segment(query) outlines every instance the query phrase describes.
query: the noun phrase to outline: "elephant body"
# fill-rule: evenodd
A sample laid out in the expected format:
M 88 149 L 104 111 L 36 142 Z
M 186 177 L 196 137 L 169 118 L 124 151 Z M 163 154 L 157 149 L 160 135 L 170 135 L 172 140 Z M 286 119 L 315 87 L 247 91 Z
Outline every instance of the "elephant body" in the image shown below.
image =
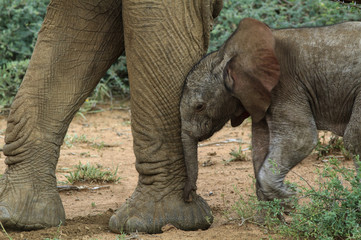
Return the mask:
M 276 198 L 287 198 L 294 194 L 283 182 L 286 175 L 293 167 L 310 154 L 317 143 L 317 130 L 328 130 L 343 137 L 346 148 L 354 155 L 361 155 L 361 103 L 360 98 L 361 92 L 361 22 L 348 22 L 325 27 L 272 30 L 257 20 L 243 19 L 236 31 L 218 51 L 203 58 L 188 75 L 181 102 L 182 136 L 188 176 L 184 197 L 189 200 L 189 193 L 196 189 L 196 160 L 193 156 L 196 149 L 195 142 L 209 136 L 222 127 L 227 120 L 231 119 L 232 126 L 238 126 L 248 115 L 252 116 L 252 155 L 256 179 L 257 195 L 260 200 L 270 200 Z M 196 105 L 205 105 L 201 111 L 197 111 Z M 202 125 L 208 125 L 208 130 L 200 130 Z
M 361 44 L 358 38 L 357 34 L 361 29 L 361 24 L 358 22 L 349 22 L 328 27 L 278 30 L 272 31 L 276 41 L 276 54 L 281 67 L 281 74 L 279 82 L 272 93 L 272 97 L 271 114 L 276 109 L 282 99 L 287 99 L 287 102 L 292 101 L 295 108 L 298 102 L 308 102 L 317 129 L 333 131 L 336 134 L 343 135 L 350 118 L 361 81 L 361 65 L 360 48 Z
M 26 75 L 11 107 L 6 133 L 4 151 L 7 167 L 6 171 L 0 180 L 0 221 L 6 227 L 21 229 L 36 229 L 57 226 L 65 221 L 65 212 L 58 192 L 55 171 L 61 145 L 70 123 L 75 114 L 113 62 L 125 51 L 130 82 L 132 118 L 131 122 L 136 160 L 136 168 L 139 173 L 138 185 L 133 194 L 118 210 L 110 220 L 110 229 L 115 232 L 128 232 L 135 231 L 152 233 L 161 232 L 161 227 L 169 223 L 181 229 L 188 230 L 209 228 L 213 218 L 209 206 L 201 197 L 194 195 L 195 201 L 190 204 L 183 201 L 182 195 L 186 177 L 181 138 L 179 107 L 179 101 L 182 87 L 186 74 L 207 50 L 212 22 L 222 7 L 222 0 L 199 1 L 195 0 L 178 1 L 106 0 L 52 0 L 49 5 Z
M 269 148 L 266 159 L 275 160 L 280 172 L 280 176 L 275 176 L 272 171 L 274 162 L 266 160 L 260 169 L 254 168 L 258 175 L 258 180 L 262 190 L 257 193 L 261 199 L 284 198 L 288 197 L 292 192 L 288 191 L 285 185 L 280 182 L 291 169 L 311 153 L 318 140 L 317 130 L 328 130 L 344 138 L 346 148 L 356 155 L 361 154 L 361 125 L 359 124 L 361 104 L 360 100 L 361 94 L 361 43 L 359 39 L 361 31 L 361 22 L 349 22 L 327 27 L 278 30 L 272 32 L 276 40 L 275 51 L 281 67 L 281 74 L 278 83 L 272 91 L 272 98 L 270 107 L 266 115 L 265 121 L 268 127 Z M 252 142 L 256 147 L 259 132 L 258 128 L 263 123 L 255 123 Z M 261 152 L 253 149 L 253 161 L 263 162 L 265 158 Z M 261 137 L 266 138 L 262 129 Z

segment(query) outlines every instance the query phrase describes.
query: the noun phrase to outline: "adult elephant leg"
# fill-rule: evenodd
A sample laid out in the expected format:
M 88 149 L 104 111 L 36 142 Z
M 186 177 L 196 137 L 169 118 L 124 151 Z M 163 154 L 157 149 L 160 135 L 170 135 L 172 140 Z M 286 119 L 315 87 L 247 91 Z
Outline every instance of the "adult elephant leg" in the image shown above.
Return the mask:
M 124 49 L 121 10 L 121 1 L 105 0 L 78 0 L 74 1 L 58 0 L 50 3 L 46 17 L 38 36 L 38 40 L 24 80 L 12 105 L 6 132 L 4 151 L 6 158 L 7 169 L 0 182 L 0 220 L 4 226 L 25 229 L 35 229 L 58 225 L 65 220 L 64 210 L 56 186 L 55 170 L 59 155 L 59 150 L 70 122 L 77 111 L 86 98 L 96 85 L 101 77 Z
M 123 0 L 123 16 L 127 61 L 131 87 L 132 127 L 134 139 L 134 150 L 136 157 L 136 168 L 139 173 L 138 185 L 130 199 L 117 211 L 110 221 L 110 229 L 115 232 L 128 231 L 135 231 L 153 233 L 160 232 L 162 227 L 169 223 L 181 229 L 187 230 L 204 229 L 209 227 L 213 219 L 209 206 L 201 197 L 194 195 L 190 203 L 184 202 L 183 191 L 186 175 L 181 138 L 179 104 L 182 86 L 187 73 L 206 51 L 208 42 L 212 14 L 218 13 L 221 7 L 220 2 L 191 0 L 183 1 L 168 0 L 164 1 L 139 1 Z

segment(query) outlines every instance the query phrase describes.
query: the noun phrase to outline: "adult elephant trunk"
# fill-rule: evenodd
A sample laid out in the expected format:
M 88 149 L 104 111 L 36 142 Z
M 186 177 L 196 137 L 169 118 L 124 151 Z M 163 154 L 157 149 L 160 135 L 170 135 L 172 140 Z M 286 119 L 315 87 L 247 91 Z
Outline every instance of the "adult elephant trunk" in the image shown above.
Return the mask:
M 110 220 L 110 229 L 115 232 L 128 231 L 135 231 L 153 233 L 161 231 L 162 225 L 171 224 L 180 229 L 186 230 L 207 229 L 212 221 L 211 210 L 205 201 L 199 196 L 195 196 L 192 202 L 186 203 L 183 197 L 183 192 L 186 176 L 181 135 L 179 105 L 182 88 L 186 75 L 193 65 L 205 54 L 208 47 L 210 28 L 213 18 L 219 12 L 222 5 L 220 0 L 199 1 L 195 0 L 176 1 L 172 0 L 155 1 L 123 0 L 123 18 L 126 53 L 131 92 L 132 126 L 132 131 L 134 139 L 134 152 L 136 156 L 136 168 L 139 173 L 139 179 L 137 187 L 132 195 Z
M 198 144 L 198 140 L 195 138 L 184 132 L 182 132 L 182 139 L 184 154 L 185 165 L 186 165 L 187 178 L 184 190 L 184 198 L 186 202 L 191 202 L 193 198 L 192 195 L 193 190 L 195 192 L 197 188 L 196 185 L 197 178 L 198 174 L 198 159 L 197 154 Z

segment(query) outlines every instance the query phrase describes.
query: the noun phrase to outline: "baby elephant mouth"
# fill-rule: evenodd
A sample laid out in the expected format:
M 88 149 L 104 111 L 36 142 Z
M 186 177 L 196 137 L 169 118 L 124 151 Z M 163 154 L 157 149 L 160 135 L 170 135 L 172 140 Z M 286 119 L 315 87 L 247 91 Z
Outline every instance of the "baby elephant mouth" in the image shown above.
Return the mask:
M 207 131 L 203 131 L 200 135 L 199 129 L 197 135 L 197 131 L 188 130 L 183 128 L 182 130 L 182 134 L 184 134 L 184 136 L 187 136 L 199 142 L 203 141 L 209 138 L 213 135 L 215 131 L 212 129 L 211 129 Z
M 206 135 L 202 136 L 198 138 L 198 142 L 200 142 L 206 140 L 211 137 L 214 133 L 214 131 L 212 131 L 212 132 Z
M 205 134 L 201 135 L 202 136 L 198 138 L 199 143 L 201 141 L 203 141 L 213 136 L 214 134 L 215 133 L 223 128 L 223 126 L 227 123 L 230 118 L 228 117 L 226 118 L 218 119 L 217 121 L 213 121 L 211 125 L 210 124 L 208 128 L 205 132 Z

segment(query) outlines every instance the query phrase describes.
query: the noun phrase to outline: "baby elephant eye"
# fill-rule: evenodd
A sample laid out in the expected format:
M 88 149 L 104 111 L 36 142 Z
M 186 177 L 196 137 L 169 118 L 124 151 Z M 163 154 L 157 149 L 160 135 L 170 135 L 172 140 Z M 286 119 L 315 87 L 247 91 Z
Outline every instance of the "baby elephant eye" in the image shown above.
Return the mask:
M 200 112 L 204 110 L 205 108 L 205 104 L 201 103 L 198 103 L 195 107 L 195 111 L 198 112 Z

